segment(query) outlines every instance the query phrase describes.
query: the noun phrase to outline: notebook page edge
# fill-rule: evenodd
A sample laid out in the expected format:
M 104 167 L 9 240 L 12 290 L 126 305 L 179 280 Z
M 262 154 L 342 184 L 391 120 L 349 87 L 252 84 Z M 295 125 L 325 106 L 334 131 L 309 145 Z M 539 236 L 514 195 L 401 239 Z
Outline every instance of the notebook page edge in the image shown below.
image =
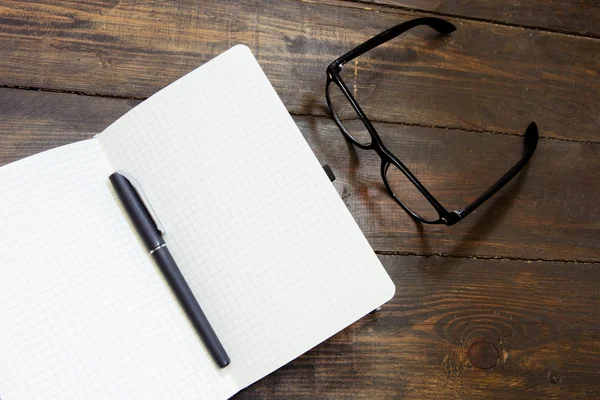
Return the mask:
M 345 324 L 336 331 L 325 337 L 320 341 L 304 351 L 290 358 L 286 361 L 277 366 L 273 367 L 270 371 L 252 379 L 240 382 L 236 380 L 236 382 L 238 389 L 237 393 L 247 388 L 281 368 L 297 359 L 299 357 L 307 353 L 317 347 L 360 320 L 372 312 L 375 311 L 393 298 L 395 293 L 395 287 L 392 281 L 390 280 L 391 285 L 388 284 L 384 292 L 386 294 L 381 296 L 381 300 L 371 303 L 369 307 L 370 310 L 358 316 L 357 318 L 350 322 Z
M 41 159 L 45 157 L 51 157 L 54 153 L 60 149 L 63 151 L 67 148 L 71 147 L 72 148 L 83 143 L 87 142 L 91 143 L 95 138 L 90 138 L 66 144 L 39 152 L 34 154 L 29 155 L 1 166 L 0 165 L 0 169 L 7 168 L 18 168 L 22 164 L 31 160 L 32 159 L 37 158 Z
M 118 128 L 126 120 L 130 118 L 138 112 L 139 112 L 139 108 L 145 108 L 144 104 L 158 101 L 162 98 L 161 93 L 162 94 L 174 85 L 178 84 L 186 79 L 189 79 L 196 73 L 205 66 L 215 63 L 227 53 L 231 52 L 235 49 L 239 50 L 246 49 L 250 51 L 246 45 L 238 44 L 224 52 L 188 72 L 182 76 L 156 92 L 113 122 L 101 132 L 93 136 L 93 139 L 97 139 L 101 144 L 104 152 L 108 148 L 110 139 L 110 134 L 108 133 Z

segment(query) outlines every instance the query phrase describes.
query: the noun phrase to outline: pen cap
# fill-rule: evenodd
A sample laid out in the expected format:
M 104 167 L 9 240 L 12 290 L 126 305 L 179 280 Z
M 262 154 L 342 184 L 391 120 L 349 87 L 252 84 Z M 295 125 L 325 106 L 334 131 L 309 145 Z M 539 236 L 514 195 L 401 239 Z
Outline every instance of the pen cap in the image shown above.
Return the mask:
M 138 232 L 148 251 L 150 251 L 165 243 L 159 230 L 149 212 L 140 197 L 138 193 L 128 179 L 115 171 L 109 178 L 121 202 L 125 208 L 133 224 Z

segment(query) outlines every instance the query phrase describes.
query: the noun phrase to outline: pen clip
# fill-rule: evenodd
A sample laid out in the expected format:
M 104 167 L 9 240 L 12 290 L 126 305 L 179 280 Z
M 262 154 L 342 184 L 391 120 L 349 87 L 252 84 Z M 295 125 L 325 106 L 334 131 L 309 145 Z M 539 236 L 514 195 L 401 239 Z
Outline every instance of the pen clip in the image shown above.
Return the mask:
M 137 193 L 140 199 L 157 228 L 161 233 L 162 235 L 166 235 L 166 231 L 159 218 L 144 192 L 141 185 L 131 174 L 123 170 L 119 170 L 115 172 L 117 172 L 127 179 Z

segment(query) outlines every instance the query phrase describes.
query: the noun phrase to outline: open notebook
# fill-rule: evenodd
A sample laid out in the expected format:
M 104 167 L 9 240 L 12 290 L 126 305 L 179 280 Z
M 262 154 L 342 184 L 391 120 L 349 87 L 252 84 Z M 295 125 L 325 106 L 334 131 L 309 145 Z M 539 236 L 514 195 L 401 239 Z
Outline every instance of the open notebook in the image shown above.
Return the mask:
M 238 45 L 152 96 L 93 139 L 58 148 L 0 167 L 0 399 L 154 399 L 163 398 L 225 399 L 285 364 L 389 300 L 394 292 L 393 284 L 247 47 Z M 166 239 L 176 261 L 233 362 L 222 370 L 215 365 L 152 258 L 146 252 L 124 212 L 107 177 L 116 170 L 125 170 L 137 178 L 167 231 Z

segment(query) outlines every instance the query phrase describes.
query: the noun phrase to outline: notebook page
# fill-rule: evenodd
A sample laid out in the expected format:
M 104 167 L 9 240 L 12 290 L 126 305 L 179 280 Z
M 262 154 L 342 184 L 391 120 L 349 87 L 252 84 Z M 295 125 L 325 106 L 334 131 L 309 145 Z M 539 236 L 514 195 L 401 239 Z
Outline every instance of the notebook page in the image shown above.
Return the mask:
M 96 140 L 89 140 L 47 151 L 0 168 L 0 331 L 0 396 L 1 400 L 26 399 L 107 399 L 200 398 L 228 397 L 236 391 L 231 378 L 214 369 L 204 350 L 157 268 L 144 251 L 123 213 L 107 179 L 112 170 Z
M 125 115 L 97 137 L 113 166 L 130 172 L 140 181 L 167 231 L 166 240 L 183 273 L 232 359 L 228 369 L 241 389 L 292 360 L 393 297 L 394 286 L 254 58 L 246 46 L 236 46 L 161 91 Z

